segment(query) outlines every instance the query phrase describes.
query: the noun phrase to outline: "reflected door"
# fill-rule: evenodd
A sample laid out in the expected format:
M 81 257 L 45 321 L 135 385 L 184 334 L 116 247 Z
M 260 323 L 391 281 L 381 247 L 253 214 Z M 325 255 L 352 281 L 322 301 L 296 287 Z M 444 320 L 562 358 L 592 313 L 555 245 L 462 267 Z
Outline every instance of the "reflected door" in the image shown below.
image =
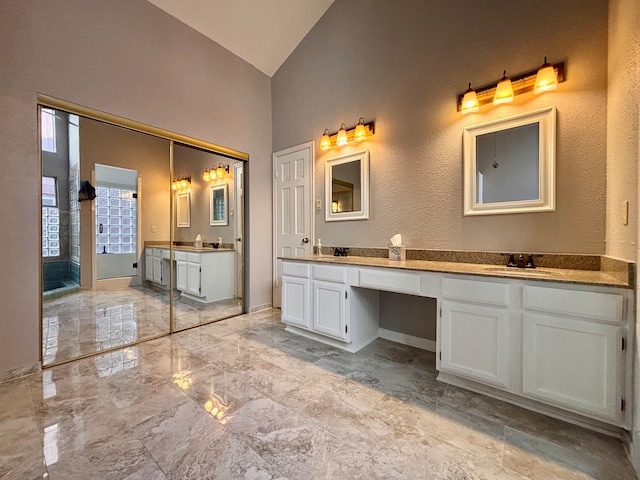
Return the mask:
M 137 275 L 137 191 L 138 171 L 104 165 L 96 165 L 95 171 L 96 185 L 96 255 L 97 279 L 132 277 Z

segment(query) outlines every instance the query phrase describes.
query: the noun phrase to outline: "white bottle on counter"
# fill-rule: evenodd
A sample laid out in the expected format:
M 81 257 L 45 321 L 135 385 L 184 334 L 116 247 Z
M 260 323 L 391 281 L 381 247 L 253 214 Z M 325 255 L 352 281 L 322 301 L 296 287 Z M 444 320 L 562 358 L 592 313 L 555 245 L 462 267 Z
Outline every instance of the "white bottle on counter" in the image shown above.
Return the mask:
M 319 238 L 316 245 L 317 249 L 317 253 L 320 257 L 322 254 L 322 246 L 321 239 Z

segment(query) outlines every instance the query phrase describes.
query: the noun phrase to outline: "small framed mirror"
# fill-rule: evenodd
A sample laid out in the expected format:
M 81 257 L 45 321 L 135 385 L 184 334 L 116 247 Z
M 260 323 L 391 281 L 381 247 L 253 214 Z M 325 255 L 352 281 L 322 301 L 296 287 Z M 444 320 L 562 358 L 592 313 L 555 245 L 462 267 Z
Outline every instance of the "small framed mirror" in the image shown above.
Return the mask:
M 187 192 L 180 192 L 176 194 L 176 223 L 177 227 L 190 227 L 190 194 L 187 190 Z
M 555 156 L 556 144 L 555 107 L 549 107 L 541 110 L 465 128 L 463 137 L 464 157 L 464 216 L 551 211 L 555 211 Z
M 369 218 L 369 151 L 362 151 L 328 160 L 325 165 L 325 221 L 360 220 Z
M 227 184 L 223 184 L 221 185 L 212 185 L 210 188 L 210 225 L 228 225 L 228 191 Z

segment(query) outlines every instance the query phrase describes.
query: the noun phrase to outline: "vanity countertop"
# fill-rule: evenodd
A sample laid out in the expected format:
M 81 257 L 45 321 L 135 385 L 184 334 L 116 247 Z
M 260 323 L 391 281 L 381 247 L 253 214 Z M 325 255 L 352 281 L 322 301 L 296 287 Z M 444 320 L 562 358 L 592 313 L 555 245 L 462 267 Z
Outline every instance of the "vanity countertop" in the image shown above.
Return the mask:
M 386 258 L 355 256 L 340 257 L 323 255 L 310 255 L 301 257 L 277 257 L 283 260 L 306 262 L 318 262 L 330 264 L 391 268 L 407 270 L 484 276 L 525 280 L 532 280 L 550 282 L 633 288 L 631 284 L 599 270 L 583 270 L 552 268 L 541 268 L 531 269 L 509 268 L 502 265 L 416 260 L 394 261 Z

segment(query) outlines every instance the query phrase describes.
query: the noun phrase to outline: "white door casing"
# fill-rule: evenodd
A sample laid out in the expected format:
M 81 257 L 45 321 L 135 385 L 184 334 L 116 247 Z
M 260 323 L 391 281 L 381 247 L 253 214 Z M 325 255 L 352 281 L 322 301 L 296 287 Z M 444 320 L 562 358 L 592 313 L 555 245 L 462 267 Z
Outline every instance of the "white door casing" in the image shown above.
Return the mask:
M 273 306 L 279 308 L 281 301 L 281 261 L 276 258 L 280 256 L 303 256 L 312 254 L 314 233 L 313 210 L 313 162 L 314 142 L 307 143 L 280 151 L 273 154 L 274 179 L 273 188 L 274 247 L 273 270 Z
M 235 294 L 236 298 L 243 298 L 244 294 L 243 290 L 244 276 L 243 274 L 244 270 L 243 245 L 244 239 L 243 229 L 244 217 L 244 193 L 243 189 L 244 181 L 244 174 L 243 176 L 244 167 L 244 163 L 236 163 L 234 166 L 234 180 L 235 184 L 234 189 L 234 216 L 235 234 L 234 239 L 236 251 Z

